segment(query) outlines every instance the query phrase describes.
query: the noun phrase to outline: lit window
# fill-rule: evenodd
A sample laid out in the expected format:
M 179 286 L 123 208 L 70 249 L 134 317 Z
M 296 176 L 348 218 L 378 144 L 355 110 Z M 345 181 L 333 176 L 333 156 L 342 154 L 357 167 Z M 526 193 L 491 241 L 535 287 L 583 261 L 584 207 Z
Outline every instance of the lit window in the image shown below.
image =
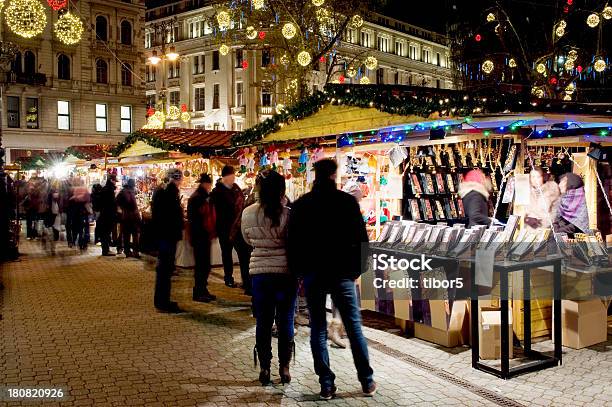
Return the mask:
M 96 122 L 96 131 L 101 132 L 106 132 L 107 130 L 107 108 L 106 104 L 96 104 L 95 106 Z
M 409 46 L 409 56 L 410 58 L 415 60 L 418 59 L 418 48 L 416 44 L 412 43 Z
M 218 84 L 214 84 L 213 87 L 213 104 L 212 108 L 215 109 L 219 109 L 220 107 L 220 85 Z
M 57 100 L 57 108 L 58 130 L 70 130 L 70 101 L 65 101 Z
M 236 85 L 236 102 L 235 107 L 240 107 L 244 105 L 243 96 L 243 82 L 237 82 Z
M 121 123 L 120 125 L 122 134 L 123 133 L 131 133 L 132 129 L 132 107 L 128 105 L 125 105 L 121 106 Z
M 204 111 L 205 109 L 205 88 L 203 87 L 198 87 L 194 89 L 194 102 L 195 110 L 198 111 Z

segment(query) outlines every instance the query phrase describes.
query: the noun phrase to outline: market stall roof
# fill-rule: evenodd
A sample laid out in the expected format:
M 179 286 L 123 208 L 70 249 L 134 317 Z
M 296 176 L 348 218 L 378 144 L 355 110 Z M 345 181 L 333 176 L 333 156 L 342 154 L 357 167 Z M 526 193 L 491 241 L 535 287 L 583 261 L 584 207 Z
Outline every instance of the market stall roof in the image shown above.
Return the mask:
M 218 154 L 225 154 L 231 150 L 231 139 L 235 132 L 227 131 L 175 128 L 167 129 L 146 129 L 139 130 L 131 134 L 121 143 L 117 146 L 113 152 L 115 156 L 121 158 L 176 151 L 190 155 L 199 154 L 203 156 L 208 156 Z
M 71 156 L 74 157 L 72 161 L 87 161 L 104 159 L 106 157 L 110 156 L 112 150 L 115 146 L 107 145 L 76 145 L 68 148 L 65 151 L 68 156 L 66 161 L 71 161 Z

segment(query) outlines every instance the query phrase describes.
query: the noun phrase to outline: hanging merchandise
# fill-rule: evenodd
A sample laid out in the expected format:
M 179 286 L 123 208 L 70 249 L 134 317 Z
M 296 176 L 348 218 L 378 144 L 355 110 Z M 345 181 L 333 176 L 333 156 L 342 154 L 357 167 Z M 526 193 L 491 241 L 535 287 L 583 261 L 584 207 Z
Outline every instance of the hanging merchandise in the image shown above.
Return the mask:
M 248 162 L 247 154 L 250 152 L 249 148 L 246 148 L 242 149 L 240 154 L 239 157 L 240 173 L 243 174 L 247 172 L 247 168 Z
M 282 159 L 282 172 L 286 179 L 290 179 L 291 177 L 292 163 L 290 153 L 290 149 L 286 149 L 285 151 L 279 154 L 279 158 Z
M 326 157 L 324 155 L 324 150 L 322 147 L 318 147 L 313 150 L 312 159 L 311 159 L 313 163 L 314 163 Z
M 277 171 L 279 162 L 279 157 L 278 150 L 273 147 L 269 147 L 268 151 L 270 158 L 270 164 L 273 170 Z
M 264 152 L 261 156 L 259 164 L 260 166 L 260 170 L 262 170 L 267 169 L 267 168 L 270 164 L 269 158 L 268 157 L 268 153 L 266 153 Z
M 369 158 L 368 159 L 368 167 L 374 171 L 376 171 L 377 165 L 378 163 L 376 158 L 374 154 L 371 154 Z
M 247 177 L 251 177 L 255 176 L 255 153 L 256 149 L 254 147 L 253 149 L 248 151 L 246 155 L 247 161 L 246 170 L 247 168 Z
M 298 159 L 298 163 L 299 165 L 297 171 L 300 173 L 304 173 L 306 170 L 306 166 L 308 162 L 309 157 L 308 150 L 305 146 L 302 150 L 300 155 Z
M 46 25 L 47 19 L 44 7 L 38 0 L 13 0 L 9 5 L 5 12 L 6 22 L 10 31 L 24 38 L 32 38 L 42 33 Z
M 55 36 L 63 43 L 67 45 L 73 45 L 77 43 L 81 40 L 84 29 L 81 19 L 69 12 L 62 14 L 54 25 Z
M 406 147 L 401 146 L 397 146 L 392 148 L 389 152 L 389 157 L 390 161 L 394 168 L 396 168 L 408 157 L 408 153 Z

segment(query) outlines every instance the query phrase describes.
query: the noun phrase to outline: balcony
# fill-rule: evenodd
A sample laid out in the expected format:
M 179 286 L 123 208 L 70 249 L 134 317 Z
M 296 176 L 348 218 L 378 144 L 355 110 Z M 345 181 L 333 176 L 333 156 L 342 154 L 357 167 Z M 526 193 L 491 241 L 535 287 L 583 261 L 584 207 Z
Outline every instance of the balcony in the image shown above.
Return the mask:
M 42 73 L 37 73 L 31 74 L 12 72 L 12 70 L 9 74 L 8 81 L 11 83 L 15 83 L 28 85 L 35 86 L 45 86 L 47 80 L 46 75 Z
M 274 107 L 270 106 L 258 106 L 258 114 L 261 115 L 270 115 L 270 116 L 274 114 Z
M 244 105 L 240 106 L 234 107 L 231 107 L 231 115 L 238 115 L 242 116 L 245 115 L 245 110 L 246 110 Z

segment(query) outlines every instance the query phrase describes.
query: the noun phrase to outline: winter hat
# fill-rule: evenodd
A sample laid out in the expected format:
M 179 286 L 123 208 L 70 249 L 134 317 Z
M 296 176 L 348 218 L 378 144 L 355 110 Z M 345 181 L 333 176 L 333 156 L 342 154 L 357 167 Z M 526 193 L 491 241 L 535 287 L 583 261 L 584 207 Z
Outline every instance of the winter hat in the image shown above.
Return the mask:
M 183 175 L 182 171 L 176 168 L 173 168 L 167 171 L 167 177 L 169 180 L 173 180 L 180 181 L 183 179 Z
M 224 177 L 228 175 L 232 175 L 235 174 L 235 171 L 233 167 L 229 165 L 225 165 L 222 170 L 222 174 L 221 172 L 222 177 Z
M 136 184 L 134 179 L 133 178 L 129 178 L 131 179 L 128 179 L 127 183 L 127 187 L 131 189 L 135 188 L 135 186 Z
M 475 182 L 484 185 L 486 178 L 483 172 L 479 169 L 475 169 L 470 171 L 464 176 L 464 182 Z
M 212 183 L 212 179 L 209 174 L 204 173 L 200 175 L 199 182 L 200 184 L 205 183 L 213 184 Z

